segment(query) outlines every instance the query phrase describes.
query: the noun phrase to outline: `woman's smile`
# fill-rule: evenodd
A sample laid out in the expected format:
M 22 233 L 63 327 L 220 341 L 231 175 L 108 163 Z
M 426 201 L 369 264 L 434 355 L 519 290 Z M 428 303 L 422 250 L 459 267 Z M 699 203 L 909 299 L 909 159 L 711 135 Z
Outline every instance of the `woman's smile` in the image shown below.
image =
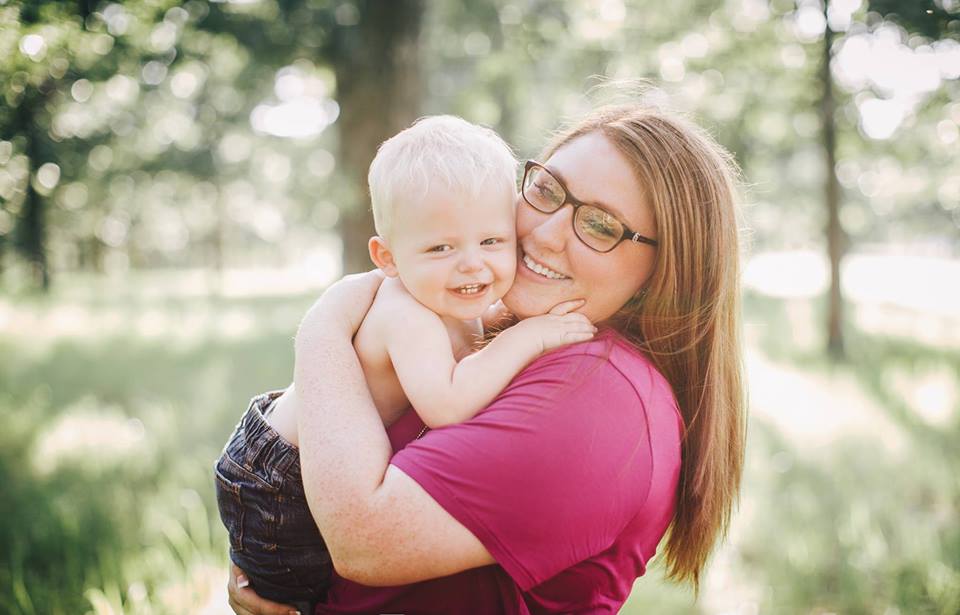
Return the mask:
M 529 255 L 521 250 L 521 262 L 523 266 L 517 269 L 525 269 L 532 272 L 541 277 L 553 280 L 566 280 L 570 278 Z

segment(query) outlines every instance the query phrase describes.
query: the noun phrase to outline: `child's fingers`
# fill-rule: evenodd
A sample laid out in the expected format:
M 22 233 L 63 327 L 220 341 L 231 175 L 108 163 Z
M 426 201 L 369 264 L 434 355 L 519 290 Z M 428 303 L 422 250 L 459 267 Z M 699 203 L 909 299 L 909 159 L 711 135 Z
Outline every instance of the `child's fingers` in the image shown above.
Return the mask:
M 566 323 L 575 323 L 584 325 L 592 327 L 593 325 L 587 317 L 579 313 L 571 312 L 560 317 Z
M 590 339 L 597 333 L 597 328 L 587 320 L 574 319 L 563 323 L 564 331 L 564 335 L 577 337 L 581 341 L 585 339 Z
M 562 326 L 565 331 L 589 333 L 596 333 L 597 329 L 593 324 L 588 321 L 580 322 L 582 321 L 575 321 L 569 322 L 562 323 Z
M 568 331 L 564 333 L 563 339 L 567 343 L 574 343 L 591 340 L 594 336 L 594 333 L 589 331 Z
M 575 299 L 573 300 L 565 301 L 554 306 L 549 312 L 549 314 L 558 315 L 565 315 L 582 306 L 586 303 L 586 299 Z

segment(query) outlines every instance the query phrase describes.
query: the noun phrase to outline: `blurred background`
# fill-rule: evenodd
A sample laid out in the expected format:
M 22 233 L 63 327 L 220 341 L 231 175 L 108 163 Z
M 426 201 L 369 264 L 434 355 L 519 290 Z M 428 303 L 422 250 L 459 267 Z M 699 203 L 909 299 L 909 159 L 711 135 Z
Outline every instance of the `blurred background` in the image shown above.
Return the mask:
M 624 613 L 783 614 L 957 614 L 960 610 L 960 4 L 954 0 L 647 0 L 413 0 L 29 1 L 0 1 L 0 613 L 225 613 L 226 537 L 215 508 L 210 466 L 251 395 L 289 383 L 295 324 L 320 290 L 343 272 L 367 268 L 366 240 L 372 232 L 363 179 L 377 144 L 425 113 L 453 113 L 496 128 L 524 157 L 535 156 L 554 128 L 598 102 L 591 88 L 604 81 L 647 79 L 658 87 L 646 96 L 691 114 L 735 154 L 744 174 L 744 298 L 751 413 L 745 484 L 729 541 L 714 556 L 700 597 L 664 582 L 658 565 L 638 582 Z

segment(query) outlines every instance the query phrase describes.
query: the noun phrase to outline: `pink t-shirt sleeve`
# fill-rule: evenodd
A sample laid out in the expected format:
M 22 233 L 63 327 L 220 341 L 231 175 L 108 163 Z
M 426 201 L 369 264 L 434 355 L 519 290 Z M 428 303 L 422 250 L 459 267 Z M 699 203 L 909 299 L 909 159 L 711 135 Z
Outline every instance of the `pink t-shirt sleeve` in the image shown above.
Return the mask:
M 418 482 L 440 505 L 472 532 L 524 592 L 569 567 L 607 549 L 643 506 L 652 477 L 652 456 L 643 392 L 607 357 L 609 346 L 594 343 L 562 349 L 538 359 L 519 375 L 486 410 L 468 422 L 429 432 L 394 456 L 391 463 Z M 644 361 L 638 360 L 639 369 L 651 369 Z

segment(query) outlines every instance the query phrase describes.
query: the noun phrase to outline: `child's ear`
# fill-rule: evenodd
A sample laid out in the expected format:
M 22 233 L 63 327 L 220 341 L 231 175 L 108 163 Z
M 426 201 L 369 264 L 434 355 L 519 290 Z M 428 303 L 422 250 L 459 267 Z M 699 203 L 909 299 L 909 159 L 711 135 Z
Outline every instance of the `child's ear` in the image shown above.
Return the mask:
M 394 257 L 385 240 L 379 236 L 372 236 L 368 243 L 368 247 L 371 259 L 375 265 L 389 277 L 397 277 L 398 273 Z

